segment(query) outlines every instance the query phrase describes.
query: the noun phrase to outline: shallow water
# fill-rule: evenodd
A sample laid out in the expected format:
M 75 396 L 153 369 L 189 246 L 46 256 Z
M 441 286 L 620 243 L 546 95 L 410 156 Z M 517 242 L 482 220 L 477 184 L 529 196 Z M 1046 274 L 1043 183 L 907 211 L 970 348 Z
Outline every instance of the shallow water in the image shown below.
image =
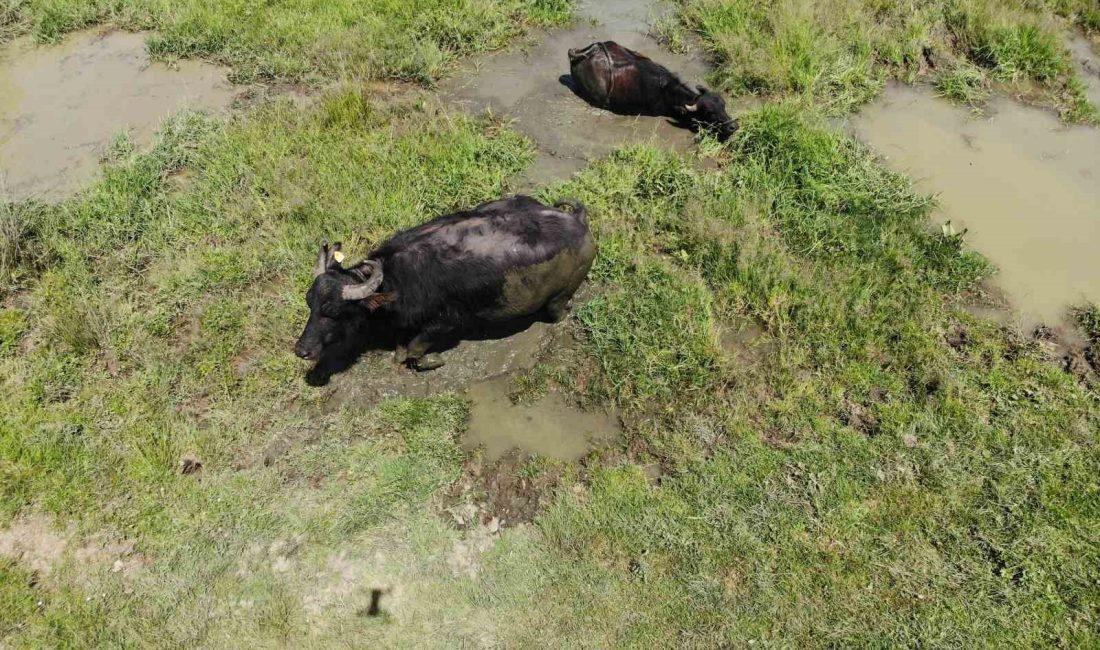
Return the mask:
M 590 0 L 579 7 L 579 19 L 571 29 L 535 33 L 533 46 L 491 55 L 459 70 L 441 85 L 444 99 L 472 113 L 487 111 L 513 119 L 515 128 L 532 139 L 539 148 L 539 156 L 528 173 L 524 185 L 533 186 L 564 178 L 581 168 L 587 160 L 604 155 L 623 145 L 651 141 L 680 149 L 693 147 L 693 133 L 673 125 L 668 118 L 621 116 L 589 106 L 563 83 L 562 77 L 569 74 L 568 49 L 587 45 L 595 41 L 614 40 L 625 46 L 642 52 L 676 72 L 689 84 L 704 83 L 707 67 L 700 58 L 671 54 L 647 35 L 651 22 L 669 8 L 643 0 Z M 731 102 L 730 115 L 736 117 L 739 109 Z
M 1026 325 L 1063 320 L 1067 307 L 1100 297 L 1100 128 L 1064 126 L 1054 114 L 1005 99 L 992 100 L 986 118 L 937 98 L 926 88 L 891 85 L 877 101 L 851 120 L 854 134 L 882 154 L 891 168 L 911 176 L 921 190 L 940 194 L 936 221 L 951 221 L 958 232 L 967 227 L 966 241 L 999 267 L 994 282 L 1005 292 Z
M 224 69 L 201 62 L 183 60 L 173 67 L 150 61 L 145 49 L 146 35 L 114 31 L 85 31 L 66 38 L 60 46 L 39 46 L 24 38 L 0 49 L 0 180 L 4 180 L 7 198 L 18 200 L 33 198 L 57 201 L 94 178 L 106 148 L 120 132 L 127 130 L 139 145 L 149 142 L 161 120 L 184 107 L 217 109 L 229 106 L 236 92 L 226 79 Z
M 1087 88 L 1086 94 L 1092 104 L 1100 109 L 1100 56 L 1094 50 L 1087 39 L 1077 36 L 1068 42 L 1068 47 L 1075 69 Z
M 512 383 L 510 377 L 499 377 L 471 385 L 469 391 L 471 402 L 470 418 L 466 432 L 462 435 L 463 445 L 467 450 L 484 448 L 484 460 L 491 462 L 518 448 L 527 453 L 535 453 L 562 460 L 578 460 L 599 443 L 617 439 L 621 433 L 619 422 L 613 415 L 598 411 L 586 412 L 575 407 L 554 389 L 531 403 L 514 404 L 508 396 Z

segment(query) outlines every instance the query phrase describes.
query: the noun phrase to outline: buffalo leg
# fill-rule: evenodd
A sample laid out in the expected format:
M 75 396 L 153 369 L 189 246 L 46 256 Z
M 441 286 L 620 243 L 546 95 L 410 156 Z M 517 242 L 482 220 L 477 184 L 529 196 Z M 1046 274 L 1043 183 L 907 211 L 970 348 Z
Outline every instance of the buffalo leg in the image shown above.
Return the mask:
M 443 366 L 444 362 L 439 354 L 427 354 L 433 344 L 446 330 L 432 328 L 423 330 L 410 341 L 406 349 L 406 358 L 409 363 L 418 370 L 430 370 Z
M 548 302 L 546 306 L 546 312 L 551 322 L 558 323 L 566 317 L 572 308 L 572 292 L 557 295 Z

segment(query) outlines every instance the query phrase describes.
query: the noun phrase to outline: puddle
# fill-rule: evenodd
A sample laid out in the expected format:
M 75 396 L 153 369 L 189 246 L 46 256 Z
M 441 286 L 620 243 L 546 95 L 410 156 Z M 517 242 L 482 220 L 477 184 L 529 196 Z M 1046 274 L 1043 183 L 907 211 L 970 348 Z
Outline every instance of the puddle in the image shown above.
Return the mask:
M 669 53 L 647 34 L 652 21 L 671 9 L 667 6 L 643 0 L 589 0 L 578 7 L 578 19 L 571 29 L 534 33 L 534 45 L 489 56 L 463 68 L 442 84 L 442 97 L 472 113 L 490 111 L 513 119 L 515 128 L 537 143 L 540 154 L 522 181 L 521 189 L 565 178 L 581 168 L 587 160 L 604 155 L 623 145 L 650 141 L 684 150 L 692 148 L 694 137 L 690 131 L 673 126 L 667 118 L 622 116 L 591 107 L 564 85 L 561 78 L 569 74 L 568 49 L 587 45 L 593 41 L 612 40 L 643 53 L 677 73 L 689 84 L 704 83 L 708 68 L 700 58 Z M 742 111 L 731 100 L 730 113 L 735 117 Z
M 9 199 L 20 200 L 32 198 L 57 201 L 88 183 L 96 174 L 105 149 L 121 131 L 128 130 L 136 144 L 148 144 L 161 120 L 184 107 L 218 109 L 230 106 L 236 92 L 226 79 L 224 69 L 201 62 L 181 60 L 175 68 L 150 61 L 145 48 L 146 34 L 95 30 L 71 35 L 61 46 L 39 47 L 29 39 L 20 39 L 0 49 L 0 176 Z
M 1081 35 L 1077 35 L 1067 43 L 1075 68 L 1086 87 L 1086 95 L 1092 104 L 1100 109 L 1100 55 L 1094 51 L 1089 41 Z
M 1052 113 L 996 97 L 989 104 L 990 117 L 981 118 L 932 96 L 928 89 L 891 84 L 879 99 L 853 119 L 854 134 L 882 154 L 891 168 L 913 177 L 919 190 L 939 193 L 940 210 L 933 216 L 939 222 L 950 220 L 957 231 L 968 227 L 967 242 L 991 260 L 1000 269 L 994 281 L 1020 313 L 1025 328 L 1040 322 L 1055 323 L 1064 319 L 1067 307 L 1089 300 L 1100 301 L 1100 270 L 1095 251 L 1100 239 L 1100 128 L 1063 126 Z
M 491 462 L 499 459 L 513 449 L 567 461 L 577 461 L 601 441 L 616 440 L 622 432 L 616 417 L 604 412 L 584 412 L 574 406 L 553 388 L 534 402 L 514 404 L 508 396 L 512 383 L 510 377 L 499 377 L 471 385 L 468 393 L 472 403 L 467 431 L 463 435 L 463 446 L 469 451 L 483 446 L 485 460 Z

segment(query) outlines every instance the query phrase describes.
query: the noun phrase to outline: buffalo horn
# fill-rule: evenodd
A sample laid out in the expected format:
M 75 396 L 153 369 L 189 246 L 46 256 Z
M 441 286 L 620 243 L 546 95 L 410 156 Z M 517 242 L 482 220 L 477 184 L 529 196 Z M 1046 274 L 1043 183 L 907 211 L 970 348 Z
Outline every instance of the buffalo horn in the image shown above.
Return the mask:
M 362 270 L 369 271 L 369 275 L 365 281 L 361 283 L 351 285 L 347 285 L 342 288 L 342 296 L 344 300 L 351 301 L 363 300 L 376 292 L 383 280 L 382 264 L 376 260 L 367 260 L 361 263 Z

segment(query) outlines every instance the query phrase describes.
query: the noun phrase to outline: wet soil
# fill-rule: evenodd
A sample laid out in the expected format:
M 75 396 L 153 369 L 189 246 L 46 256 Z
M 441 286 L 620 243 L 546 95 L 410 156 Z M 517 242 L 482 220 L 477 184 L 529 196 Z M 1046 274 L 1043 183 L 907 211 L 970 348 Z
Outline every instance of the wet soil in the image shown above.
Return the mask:
M 719 342 L 724 355 L 735 363 L 742 366 L 752 366 L 764 361 L 775 348 L 775 342 L 756 321 L 748 318 L 738 318 L 723 322 L 719 329 Z
M 461 69 L 442 85 L 442 99 L 472 113 L 491 112 L 514 120 L 514 127 L 535 142 L 539 155 L 519 185 L 521 190 L 566 178 L 589 161 L 625 145 L 649 141 L 684 151 L 693 146 L 694 134 L 666 118 L 623 116 L 592 107 L 572 91 L 567 50 L 609 39 L 644 53 L 680 75 L 688 84 L 705 84 L 706 64 L 696 56 L 669 53 L 647 34 L 653 21 L 671 10 L 667 5 L 640 0 L 589 0 L 580 4 L 577 23 L 570 29 L 535 33 L 527 46 L 488 56 Z M 731 103 L 730 112 L 735 118 L 741 110 Z
M 525 46 L 486 57 L 463 67 L 441 84 L 441 100 L 474 114 L 488 111 L 511 120 L 514 127 L 532 139 L 537 149 L 537 159 L 517 185 L 523 190 L 566 178 L 589 161 L 624 145 L 647 141 L 683 150 L 695 146 L 692 132 L 664 118 L 623 116 L 591 107 L 571 89 L 567 50 L 601 40 L 612 40 L 643 52 L 680 74 L 688 83 L 703 83 L 708 68 L 699 57 L 670 54 L 648 35 L 651 23 L 670 7 L 643 0 L 614 0 L 583 3 L 573 28 L 536 33 Z M 539 323 L 507 339 L 462 342 L 458 347 L 443 354 L 447 365 L 431 372 L 415 373 L 393 363 L 386 352 L 369 353 L 354 367 L 334 379 L 329 402 L 334 407 L 369 407 L 384 399 L 401 396 L 424 396 L 466 389 L 471 400 L 471 420 L 462 442 L 467 449 L 481 448 L 486 464 L 500 463 L 512 455 L 538 454 L 564 460 L 577 460 L 594 446 L 619 438 L 622 428 L 613 414 L 581 411 L 554 389 L 533 402 L 515 405 L 509 397 L 510 375 L 532 368 L 539 358 L 565 343 L 560 327 Z
M 543 356 L 555 347 L 569 345 L 572 339 L 566 324 L 535 322 L 511 336 L 481 340 L 462 340 L 453 348 L 440 353 L 446 365 L 434 370 L 419 372 L 394 362 L 391 349 L 370 350 L 345 372 L 332 377 L 328 397 L 329 408 L 369 409 L 384 400 L 402 397 L 426 397 L 463 390 L 472 384 L 491 378 L 531 369 Z
M 448 490 L 445 507 L 442 514 L 463 530 L 475 529 L 480 526 L 492 525 L 494 521 L 502 528 L 531 522 L 550 502 L 561 477 L 557 467 L 545 467 L 533 472 L 526 470 L 528 456 L 514 450 L 489 463 L 480 455 L 471 455 L 465 463 L 462 475 Z
M 184 108 L 222 110 L 232 105 L 236 91 L 226 79 L 226 69 L 195 61 L 181 61 L 172 66 L 151 61 L 145 49 L 145 34 L 102 30 L 91 30 L 70 36 L 60 46 L 39 46 L 29 39 L 19 39 L 0 50 L 0 199 L 23 200 L 33 198 L 49 201 L 60 200 L 94 179 L 107 147 L 124 131 L 140 146 L 150 142 L 160 121 Z
M 940 207 L 933 217 L 939 222 L 950 221 L 956 231 L 968 230 L 965 240 L 999 267 L 994 281 L 1020 313 L 1021 323 L 1026 331 L 1038 324 L 1063 322 L 1068 307 L 1100 299 L 1100 265 L 1095 262 L 1100 225 L 1100 128 L 1064 126 L 1054 114 L 1001 98 L 992 99 L 988 116 L 982 117 L 933 96 L 928 88 L 890 85 L 879 99 L 850 122 L 855 135 L 883 155 L 888 166 L 915 179 L 918 189 L 938 194 Z

